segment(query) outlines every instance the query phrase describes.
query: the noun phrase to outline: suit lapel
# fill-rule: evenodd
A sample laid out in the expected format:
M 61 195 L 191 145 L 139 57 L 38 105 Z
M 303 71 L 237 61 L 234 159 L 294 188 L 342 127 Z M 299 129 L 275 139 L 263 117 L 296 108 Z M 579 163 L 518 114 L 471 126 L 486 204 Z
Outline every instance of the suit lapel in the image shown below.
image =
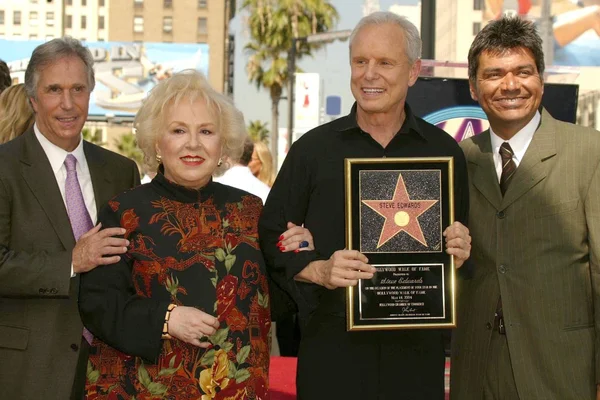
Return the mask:
M 106 171 L 108 167 L 106 160 L 102 156 L 101 151 L 94 145 L 84 141 L 84 151 L 91 177 L 93 188 L 97 212 L 99 213 L 101 209 L 110 199 L 114 194 L 112 189 L 111 191 L 112 183 L 111 174 Z
M 492 153 L 491 143 L 489 129 L 473 139 L 475 146 L 468 158 L 470 162 L 476 164 L 472 178 L 472 182 L 475 188 L 480 191 L 483 196 L 497 209 L 499 209 L 502 201 L 502 197 L 494 164 Z
M 25 138 L 23 150 L 21 157 L 21 170 L 23 178 L 51 222 L 56 233 L 65 248 L 70 249 L 74 247 L 75 241 L 62 195 L 61 194 L 56 179 L 49 161 L 46 155 L 38 141 L 32 128 L 25 133 Z
M 502 201 L 502 209 L 508 207 L 541 181 L 547 176 L 549 164 L 544 162 L 556 154 L 555 123 L 554 119 L 544 110 L 542 110 L 542 118 L 540 126 L 536 131 L 530 144 L 510 183 L 508 188 Z

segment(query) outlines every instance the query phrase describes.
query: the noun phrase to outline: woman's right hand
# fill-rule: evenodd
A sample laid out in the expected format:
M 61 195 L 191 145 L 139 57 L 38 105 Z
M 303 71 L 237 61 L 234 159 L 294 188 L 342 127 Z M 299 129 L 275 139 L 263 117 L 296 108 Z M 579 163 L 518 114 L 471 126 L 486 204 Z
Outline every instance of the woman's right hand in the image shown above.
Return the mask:
M 202 339 L 208 336 L 215 334 L 220 325 L 218 319 L 213 316 L 208 314 L 193 307 L 179 306 L 173 309 L 169 318 L 168 325 L 168 333 L 173 337 L 196 346 L 203 348 L 209 347 L 211 343 Z

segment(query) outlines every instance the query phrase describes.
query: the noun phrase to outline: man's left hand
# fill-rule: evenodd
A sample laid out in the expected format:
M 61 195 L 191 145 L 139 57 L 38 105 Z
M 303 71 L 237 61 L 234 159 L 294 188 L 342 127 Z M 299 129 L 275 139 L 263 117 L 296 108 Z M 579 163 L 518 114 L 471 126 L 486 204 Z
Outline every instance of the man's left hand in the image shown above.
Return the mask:
M 597 384 L 597 389 L 596 400 L 600 400 L 600 384 Z
M 469 258 L 471 249 L 471 237 L 468 228 L 463 225 L 459 222 L 455 221 L 453 224 L 446 228 L 443 234 L 445 238 L 446 246 L 447 247 L 446 252 L 454 257 L 454 264 L 457 269 L 461 267 L 465 261 Z

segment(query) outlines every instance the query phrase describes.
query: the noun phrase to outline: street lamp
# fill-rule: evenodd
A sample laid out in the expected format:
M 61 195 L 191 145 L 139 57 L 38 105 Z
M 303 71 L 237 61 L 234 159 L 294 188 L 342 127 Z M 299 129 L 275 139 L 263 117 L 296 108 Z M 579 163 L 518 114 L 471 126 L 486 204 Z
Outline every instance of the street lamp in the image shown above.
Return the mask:
M 350 35 L 352 31 L 350 30 L 337 31 L 327 32 L 305 36 L 304 37 L 292 38 L 292 43 L 288 55 L 288 136 L 287 138 L 288 146 L 291 146 L 293 138 L 294 118 L 294 91 L 295 81 L 296 59 L 297 45 L 302 42 L 311 43 L 316 43 L 327 42 L 335 40 L 346 40 Z

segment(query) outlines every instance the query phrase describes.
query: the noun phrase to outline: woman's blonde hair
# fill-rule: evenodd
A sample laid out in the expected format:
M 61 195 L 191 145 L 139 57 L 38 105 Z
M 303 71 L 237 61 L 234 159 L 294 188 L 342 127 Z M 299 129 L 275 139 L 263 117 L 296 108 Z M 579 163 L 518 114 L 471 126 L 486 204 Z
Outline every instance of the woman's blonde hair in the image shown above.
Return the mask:
M 261 162 L 261 167 L 258 174 L 257 178 L 270 187 L 274 184 L 275 177 L 273 165 L 273 159 L 270 151 L 267 145 L 263 142 L 255 142 L 254 148 L 258 157 Z
M 212 173 L 216 176 L 222 175 L 233 163 L 237 162 L 243 151 L 243 146 L 247 133 L 242 113 L 235 107 L 230 99 L 212 88 L 205 77 L 199 72 L 195 70 L 184 70 L 157 84 L 150 92 L 137 113 L 134 122 L 138 145 L 144 154 L 144 163 L 151 170 L 156 170 L 158 163 L 156 159 L 156 144 L 159 137 L 166 131 L 167 119 L 167 114 L 171 108 L 176 106 L 185 99 L 191 104 L 200 99 L 204 101 L 217 120 L 218 127 L 222 137 L 222 152 L 223 164 Z
M 0 95 L 0 144 L 7 142 L 17 137 L 29 129 L 33 125 L 34 119 L 34 113 L 29 103 L 25 88 L 23 84 L 16 84 L 5 89 Z

